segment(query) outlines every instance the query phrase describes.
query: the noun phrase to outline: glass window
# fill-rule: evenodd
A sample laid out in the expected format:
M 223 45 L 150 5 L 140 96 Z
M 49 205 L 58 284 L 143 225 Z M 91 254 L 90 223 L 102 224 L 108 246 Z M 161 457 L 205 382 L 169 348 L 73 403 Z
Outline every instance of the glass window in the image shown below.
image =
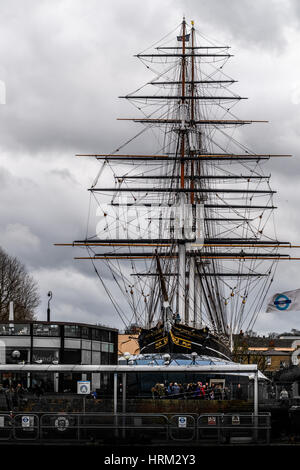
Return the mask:
M 59 352 L 58 350 L 46 349 L 34 349 L 33 351 L 32 358 L 32 362 L 35 363 L 39 363 L 50 364 L 54 362 L 55 361 L 59 361 Z
M 28 349 L 22 349 L 18 347 L 15 348 L 11 347 L 7 347 L 4 353 L 5 357 L 5 362 L 8 364 L 28 363 Z
M 104 352 L 109 352 L 109 343 L 101 343 L 101 351 Z
M 109 354 L 104 352 L 101 355 L 101 364 L 106 365 L 110 364 L 109 363 Z
M 64 333 L 66 337 L 80 337 L 81 335 L 80 326 L 76 325 L 65 325 L 64 328 Z
M 58 325 L 56 325 L 50 324 L 52 325 L 46 324 L 33 324 L 33 335 L 36 336 L 59 336 L 60 334 L 60 329 Z
M 15 324 L 9 323 L 11 324 L 4 324 L 0 325 L 0 335 L 30 335 L 30 325 L 28 324 Z
M 82 350 L 82 364 L 91 364 L 91 351 L 87 350 Z
M 64 351 L 63 362 L 66 364 L 81 364 L 81 353 L 80 349 L 74 350 L 69 349 L 65 349 Z
M 101 364 L 100 357 L 101 359 L 101 353 L 99 352 L 93 351 L 92 354 L 92 364 L 98 365 Z
M 113 343 L 109 343 L 108 348 L 109 352 L 112 353 L 114 352 L 114 344 Z
M 82 338 L 89 339 L 90 337 L 90 329 L 87 327 L 82 327 L 81 330 L 81 334 Z
M 93 328 L 92 331 L 92 339 L 97 340 L 99 341 L 101 338 L 101 331 L 98 329 Z

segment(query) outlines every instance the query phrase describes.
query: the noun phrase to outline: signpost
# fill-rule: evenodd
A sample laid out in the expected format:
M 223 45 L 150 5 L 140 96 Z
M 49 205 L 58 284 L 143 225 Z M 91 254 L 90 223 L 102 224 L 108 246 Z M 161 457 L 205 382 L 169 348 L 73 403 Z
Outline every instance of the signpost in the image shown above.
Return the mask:
M 87 397 L 85 396 L 90 394 L 90 381 L 77 381 L 77 394 L 83 395 L 83 412 L 85 413 L 86 404 L 85 402 L 86 398 Z

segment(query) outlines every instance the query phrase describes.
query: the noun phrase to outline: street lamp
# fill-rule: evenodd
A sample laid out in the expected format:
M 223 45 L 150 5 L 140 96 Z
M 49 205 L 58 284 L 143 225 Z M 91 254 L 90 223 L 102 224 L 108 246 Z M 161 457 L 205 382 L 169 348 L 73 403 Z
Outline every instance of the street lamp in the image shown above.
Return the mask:
M 47 322 L 50 322 L 50 302 L 52 298 L 52 291 L 49 291 L 47 295 L 48 295 L 49 299 L 48 300 L 47 317 Z

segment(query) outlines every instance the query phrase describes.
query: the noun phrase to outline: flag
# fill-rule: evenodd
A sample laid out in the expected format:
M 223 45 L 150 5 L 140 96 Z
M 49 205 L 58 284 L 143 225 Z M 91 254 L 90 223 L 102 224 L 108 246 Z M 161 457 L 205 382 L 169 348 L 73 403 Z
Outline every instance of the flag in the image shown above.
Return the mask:
M 267 307 L 266 312 L 283 311 L 295 311 L 300 310 L 300 289 L 278 293 L 277 293 L 270 298 Z
M 190 34 L 186 34 L 185 37 L 184 35 L 185 41 L 189 41 L 190 37 Z M 177 36 L 177 41 L 183 41 L 183 36 Z

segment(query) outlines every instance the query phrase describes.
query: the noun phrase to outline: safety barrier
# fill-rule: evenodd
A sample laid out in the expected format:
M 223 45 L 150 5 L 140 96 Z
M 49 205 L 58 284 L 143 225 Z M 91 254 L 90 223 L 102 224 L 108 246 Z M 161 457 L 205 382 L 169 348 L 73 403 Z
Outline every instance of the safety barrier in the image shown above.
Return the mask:
M 197 424 L 198 435 L 197 439 L 202 439 L 217 441 L 218 443 L 229 442 L 243 443 L 250 442 L 262 442 L 269 444 L 270 440 L 271 422 L 271 413 L 261 413 L 257 415 L 246 413 L 229 414 L 203 414 L 199 416 Z
M 263 413 L 256 415 L 248 413 L 232 414 L 178 414 L 172 415 L 132 413 L 121 414 L 103 413 L 62 413 L 19 413 L 15 415 L 4 413 L 0 415 L 0 444 L 9 441 L 37 441 L 45 443 L 66 442 L 106 442 L 115 441 L 127 443 L 162 443 L 169 440 L 179 442 L 188 441 L 201 443 L 233 443 L 262 442 L 268 444 L 270 440 L 271 420 L 271 413 Z

